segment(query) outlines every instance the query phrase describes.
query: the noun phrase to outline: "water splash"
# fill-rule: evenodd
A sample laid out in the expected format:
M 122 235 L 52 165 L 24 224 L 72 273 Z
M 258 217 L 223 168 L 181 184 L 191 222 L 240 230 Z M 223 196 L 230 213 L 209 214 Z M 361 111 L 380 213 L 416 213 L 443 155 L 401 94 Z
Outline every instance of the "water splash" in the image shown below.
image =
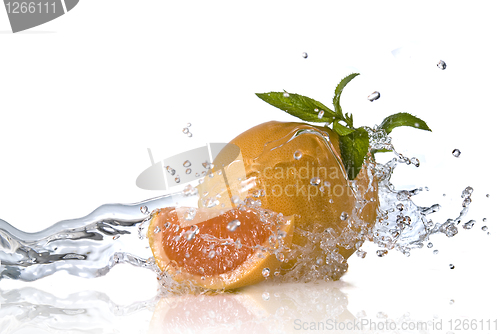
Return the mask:
M 185 211 L 184 219 L 189 221 L 194 219 L 198 205 L 216 210 L 228 210 L 236 206 L 241 209 L 250 208 L 262 209 L 268 194 L 252 175 L 244 179 L 238 179 L 235 185 L 239 192 L 234 192 L 230 195 L 223 192 L 211 193 L 207 191 L 198 194 L 198 189 L 189 184 L 183 191 L 132 205 L 114 204 L 102 206 L 86 217 L 61 222 L 43 231 L 36 233 L 26 233 L 18 230 L 4 221 L 0 221 L 0 278 L 7 278 L 32 281 L 62 270 L 81 277 L 96 277 L 104 275 L 118 263 L 127 263 L 156 271 L 160 277 L 160 286 L 178 291 L 193 291 L 192 282 L 185 282 L 183 289 L 165 273 L 161 273 L 155 263 L 147 243 L 146 233 L 151 215 L 160 208 L 185 206 L 192 209 Z M 346 170 L 340 170 L 346 182 L 345 186 L 354 198 L 355 204 L 332 217 L 332 226 L 324 229 L 307 229 L 299 225 L 294 232 L 302 240 L 289 250 L 281 245 L 275 247 L 260 247 L 261 255 L 273 254 L 287 269 L 265 276 L 286 282 L 302 282 L 338 279 L 347 271 L 347 258 L 354 253 L 362 259 L 368 255 L 362 248 L 364 242 L 372 242 L 381 247 L 375 255 L 384 257 L 393 249 L 409 256 L 412 249 L 433 245 L 428 241 L 431 235 L 441 233 L 449 237 L 455 236 L 459 232 L 457 227 L 466 218 L 474 189 L 467 187 L 462 193 L 462 209 L 457 217 L 434 223 L 429 216 L 442 208 L 438 203 L 425 208 L 418 206 L 412 199 L 426 188 L 398 190 L 390 181 L 397 165 L 420 165 L 419 159 L 406 157 L 395 150 L 390 136 L 376 126 L 366 129 L 369 135 L 370 151 L 383 150 L 394 153 L 394 157 L 384 164 L 368 159 L 365 168 L 369 184 L 363 187 L 356 181 L 347 181 Z M 300 129 L 266 146 L 257 159 L 264 165 L 268 162 L 270 153 L 285 149 L 297 138 L 303 135 L 310 135 L 327 147 L 326 157 L 331 158 L 342 166 L 337 153 L 332 151 L 328 134 L 319 130 Z M 336 186 L 323 177 L 315 176 L 305 182 L 323 194 Z M 375 223 L 367 222 L 363 216 L 364 207 L 378 201 L 379 205 Z M 208 171 L 206 180 L 219 180 L 227 176 L 214 170 L 214 164 L 207 161 L 201 164 Z M 287 156 L 291 162 L 311 158 L 306 151 L 293 149 Z M 183 231 L 182 237 L 189 241 L 199 237 L 196 230 Z M 220 240 L 213 236 L 213 241 L 222 245 L 228 243 L 242 247 L 240 240 Z M 236 231 L 239 225 L 232 221 L 226 228 L 231 231 Z M 208 258 L 217 257 L 216 249 L 208 250 Z M 462 225 L 466 230 L 473 226 L 472 220 Z M 164 228 L 178 231 L 181 227 L 168 225 Z M 378 199 L 369 194 L 378 188 Z M 324 157 L 317 156 L 317 162 L 320 167 Z M 173 175 L 175 171 L 167 165 L 167 171 Z M 327 203 L 336 203 L 332 197 Z M 186 160 L 184 167 L 192 164 Z
M 186 201 L 186 197 L 180 192 L 131 205 L 119 204 L 111 204 L 103 205 L 87 216 L 77 219 L 61 221 L 42 231 L 35 233 L 28 233 L 21 231 L 4 221 L 0 219 L 0 279 L 10 278 L 26 281 L 33 281 L 52 274 L 58 271 L 63 271 L 75 276 L 86 277 L 98 277 L 107 274 L 111 268 L 120 263 L 126 263 L 139 267 L 155 269 L 154 261 L 151 261 L 151 254 L 145 234 L 148 226 L 151 212 L 166 206 L 172 206 L 176 203 Z

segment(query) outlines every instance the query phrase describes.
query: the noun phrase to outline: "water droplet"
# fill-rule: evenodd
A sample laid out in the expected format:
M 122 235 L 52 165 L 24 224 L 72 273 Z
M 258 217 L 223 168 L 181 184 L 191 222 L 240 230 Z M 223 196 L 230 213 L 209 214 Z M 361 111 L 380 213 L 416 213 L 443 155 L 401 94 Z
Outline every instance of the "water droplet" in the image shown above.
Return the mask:
M 487 231 L 488 229 L 488 227 L 486 226 L 484 226 L 480 229 L 483 231 Z
M 241 249 L 242 246 L 241 241 L 242 240 L 238 239 L 234 242 L 234 244 L 237 249 Z
M 386 250 L 378 250 L 376 253 L 378 257 L 383 257 L 388 254 L 388 251 Z
M 283 97 L 288 98 L 290 96 L 289 93 L 285 92 L 283 93 Z
M 147 206 L 141 206 L 140 209 L 141 213 L 145 214 L 149 214 L 149 210 Z
M 185 171 L 186 174 L 191 174 L 192 170 L 189 168 L 188 167 Z
M 316 108 L 315 107 L 314 112 L 318 113 L 320 111 L 318 110 L 320 109 Z
M 319 110 L 318 117 L 320 119 L 324 116 L 324 112 L 322 109 L 320 112 Z
M 185 212 L 184 217 L 184 219 L 190 221 L 194 219 L 196 215 L 197 209 L 195 208 L 190 208 Z
M 185 258 L 189 258 L 190 256 L 190 255 L 187 251 L 185 254 Z
M 188 133 L 187 134 L 188 137 L 192 137 L 192 133 L 190 132 Z
M 396 207 L 399 211 L 403 211 L 405 208 L 403 204 L 401 203 L 400 203 L 396 205 Z
M 176 172 L 175 169 L 174 169 L 170 166 L 166 166 L 166 169 L 169 174 L 174 175 L 175 175 Z
M 183 164 L 184 168 L 185 166 L 186 168 L 191 166 L 191 162 L 188 160 L 186 160 Z
M 198 230 L 188 230 L 190 231 L 186 231 L 183 235 L 186 240 L 189 241 L 193 240 L 195 238 L 197 231 Z
M 205 207 L 210 208 L 217 206 L 219 203 L 219 201 L 215 198 L 210 198 L 212 197 L 205 199 L 203 203 Z
M 265 302 L 266 301 L 270 300 L 270 294 L 269 292 L 266 292 L 262 293 L 262 298 Z
M 453 156 L 458 158 L 461 154 L 461 151 L 458 149 L 454 149 L 452 152 L 452 154 Z
M 490 194 L 486 194 L 486 197 L 489 198 L 490 196 Z
M 455 303 L 454 299 L 451 299 L 449 302 L 450 305 L 453 305 Z
M 434 250 L 433 253 L 435 255 L 436 255 L 440 252 L 438 250 Z
M 349 216 L 347 212 L 342 212 L 340 216 L 340 219 L 343 221 L 347 220 Z
M 356 252 L 356 255 L 361 258 L 365 258 L 367 253 L 367 252 L 360 249 L 359 248 Z
M 155 235 L 156 234 L 160 232 L 161 231 L 159 227 L 157 225 L 154 230 Z
M 474 226 L 475 222 L 475 220 L 471 220 L 469 221 L 463 225 L 463 228 L 466 229 L 470 229 Z
M 451 269 L 455 269 L 455 266 L 452 264 L 450 264 L 449 267 Z
M 432 248 L 433 246 L 433 245 L 430 241 L 427 245 L 428 248 Z
M 279 252 L 280 253 L 276 253 L 276 258 L 279 260 L 277 261 L 284 262 L 285 258 L 285 255 L 284 254 Z
M 441 60 L 437 63 L 437 67 L 442 70 L 445 70 L 447 66 L 445 62 L 442 60 Z
M 293 154 L 295 160 L 300 160 L 302 158 L 302 154 L 301 151 L 298 150 L 294 152 L 294 156 Z
M 458 230 L 456 226 L 453 222 L 451 222 L 444 224 L 440 229 L 447 237 L 451 237 L 455 236 L 458 232 Z
M 264 268 L 262 271 L 263 278 L 264 277 L 266 278 L 269 277 L 270 273 L 270 269 L 268 268 Z
M 174 180 L 176 183 L 180 183 L 180 177 L 178 176 L 176 176 Z
M 303 52 L 302 55 L 303 58 L 306 59 L 308 58 L 308 56 L 307 52 Z
M 171 225 L 170 222 L 166 222 L 164 225 L 164 226 L 167 230 Z
M 487 218 L 483 218 L 482 220 L 483 222 L 487 222 Z
M 321 183 L 321 179 L 318 177 L 313 177 L 312 179 L 311 177 L 310 184 L 316 186 L 317 186 Z
M 414 157 L 412 158 L 410 159 L 412 160 L 410 160 L 412 164 L 416 167 L 419 167 L 420 166 L 420 162 L 419 159 L 418 159 Z
M 380 93 L 378 91 L 374 91 L 374 92 L 370 94 L 367 98 L 370 102 L 372 102 L 380 98 Z
M 186 127 L 187 128 L 183 128 L 182 132 L 185 134 L 188 134 L 190 132 L 188 128 Z
M 241 222 L 240 221 L 236 219 L 228 223 L 226 227 L 230 232 L 234 232 L 241 224 Z
M 187 123 L 186 127 L 190 127 L 192 124 L 191 123 Z
M 211 169 L 215 166 L 213 164 L 207 161 L 206 161 L 202 163 L 202 166 L 206 169 Z
M 211 250 L 208 255 L 209 259 L 210 259 L 214 258 L 216 254 L 214 250 Z
M 463 197 L 461 198 L 470 197 L 471 196 L 474 190 L 472 187 L 468 186 L 462 191 L 461 197 Z
M 235 195 L 231 197 L 232 204 L 233 203 L 237 205 L 241 203 L 241 201 L 239 197 Z

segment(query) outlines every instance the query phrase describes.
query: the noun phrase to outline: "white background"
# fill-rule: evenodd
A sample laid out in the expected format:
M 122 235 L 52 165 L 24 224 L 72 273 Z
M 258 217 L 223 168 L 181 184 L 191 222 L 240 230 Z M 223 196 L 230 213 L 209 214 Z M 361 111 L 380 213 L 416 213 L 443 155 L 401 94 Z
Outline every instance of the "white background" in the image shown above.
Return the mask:
M 421 168 L 399 166 L 394 179 L 399 188 L 429 187 L 429 192 L 414 198 L 418 205 L 443 204 L 443 210 L 434 216 L 436 221 L 456 217 L 461 209 L 460 192 L 469 185 L 475 189 L 468 218 L 478 221 L 471 231 L 460 230 L 456 238 L 436 237 L 433 242 L 440 253 L 432 256 L 432 249 L 415 250 L 410 258 L 395 253 L 377 259 L 374 246 L 365 259 L 351 258 L 349 274 L 332 286 L 347 296 L 349 313 L 375 319 L 383 313 L 391 320 L 410 314 L 414 320 L 450 319 L 495 319 L 499 314 L 492 309 L 499 297 L 497 266 L 498 260 L 498 219 L 497 124 L 500 64 L 498 10 L 496 2 L 352 2 L 342 4 L 328 1 L 146 1 L 108 0 L 100 1 L 82 0 L 72 11 L 55 21 L 12 35 L 5 10 L 0 11 L 0 217 L 20 229 L 34 233 L 60 220 L 84 216 L 104 203 L 133 203 L 163 194 L 136 188 L 134 179 L 151 164 L 147 148 L 151 148 L 155 161 L 212 142 L 225 142 L 250 127 L 269 120 L 294 121 L 293 117 L 260 101 L 253 93 L 283 90 L 303 94 L 329 105 L 337 82 L 352 71 L 362 73 L 347 86 L 342 98 L 343 110 L 354 114 L 355 125 L 373 125 L 395 112 L 409 112 L 424 119 L 433 130 L 432 134 L 412 129 L 396 129 L 392 139 L 399 152 L 421 159 Z M 156 296 L 156 278 L 151 272 L 119 265 L 105 278 L 86 280 L 59 274 L 34 283 L 0 281 L 1 291 L 33 286 L 59 297 L 86 290 L 104 291 L 115 303 L 124 305 Z M 111 318 L 105 330 L 126 333 L 147 332 L 151 308 L 136 316 L 142 320 L 123 327 L 123 316 Z M 18 324 L 19 333 L 31 327 L 52 333 L 42 325 Z M 382 97 L 371 104 L 365 97 L 377 89 Z M 181 130 L 190 121 L 193 137 L 188 138 Z M 449 65 L 444 72 L 435 67 L 440 58 Z M 459 159 L 450 154 L 456 147 L 463 151 Z M 83 328 L 81 322 L 68 325 L 70 329 Z M 487 224 L 490 236 L 479 228 Z M 275 291 L 264 285 L 254 289 Z M 299 288 L 313 291 L 315 285 Z M 456 270 L 447 269 L 450 263 L 455 264 Z M 12 326 L 6 333 L 17 332 Z

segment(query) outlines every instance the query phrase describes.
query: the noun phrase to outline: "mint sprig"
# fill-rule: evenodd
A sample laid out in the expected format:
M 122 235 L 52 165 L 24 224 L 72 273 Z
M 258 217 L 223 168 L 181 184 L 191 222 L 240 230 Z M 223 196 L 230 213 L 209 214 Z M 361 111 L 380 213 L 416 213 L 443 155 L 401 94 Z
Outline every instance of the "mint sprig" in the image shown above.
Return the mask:
M 369 137 L 367 132 L 364 127 L 354 127 L 353 118 L 352 114 L 343 113 L 340 104 L 340 98 L 343 90 L 350 81 L 360 74 L 358 73 L 352 73 L 341 80 L 335 90 L 333 100 L 333 110 L 332 110 L 316 100 L 297 94 L 282 92 L 256 93 L 256 95 L 266 102 L 282 110 L 307 122 L 326 123 L 330 124 L 332 128 L 339 136 L 339 143 L 343 164 L 347 172 L 349 179 L 354 180 L 361 169 L 367 156 L 369 147 Z M 385 118 L 379 126 L 388 134 L 396 127 L 408 126 L 423 130 L 432 131 L 424 121 L 408 113 L 398 113 Z

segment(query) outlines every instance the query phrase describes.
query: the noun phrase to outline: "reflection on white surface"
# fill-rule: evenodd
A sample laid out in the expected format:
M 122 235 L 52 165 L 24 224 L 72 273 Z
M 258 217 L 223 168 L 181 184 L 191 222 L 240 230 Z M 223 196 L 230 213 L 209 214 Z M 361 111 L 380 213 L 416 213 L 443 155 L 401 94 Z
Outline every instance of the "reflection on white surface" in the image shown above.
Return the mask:
M 490 266 L 487 258 L 478 258 L 470 252 L 457 252 L 452 246 L 451 254 L 442 248 L 442 254 L 436 256 L 426 249 L 407 258 L 396 252 L 382 258 L 375 257 L 371 248 L 366 259 L 352 259 L 350 272 L 340 281 L 315 284 L 280 284 L 265 283 L 246 288 L 237 292 L 214 295 L 172 295 L 161 298 L 155 297 L 142 301 L 138 298 L 122 305 L 116 304 L 105 292 L 87 291 L 59 295 L 57 287 L 52 293 L 29 287 L 0 291 L 0 333 L 138 333 L 150 334 L 169 333 L 286 333 L 333 332 L 333 328 L 341 329 L 349 323 L 353 328 L 334 332 L 347 333 L 452 333 L 450 326 L 456 322 L 473 321 L 483 321 L 483 328 L 489 320 L 489 330 L 483 329 L 483 333 L 495 333 L 498 329 L 498 313 L 489 304 L 499 300 L 494 268 Z M 495 240 L 484 234 L 481 245 L 471 245 L 479 255 L 492 250 Z M 66 275 L 60 275 L 44 279 L 70 284 L 79 279 Z M 126 286 L 120 284 L 113 287 L 108 287 L 110 294 L 130 294 Z M 131 274 L 140 269 L 127 266 L 118 275 Z M 450 270 L 446 265 L 450 256 L 455 259 L 456 269 Z M 418 324 L 420 331 L 404 329 Z M 444 246 L 447 239 L 435 242 Z M 146 280 L 144 284 L 155 284 L 153 280 Z
M 129 325 L 136 329 L 138 322 L 146 326 L 150 308 L 154 308 L 154 300 L 139 302 L 124 306 L 115 304 L 106 294 L 94 291 L 88 291 L 71 294 L 62 298 L 34 288 L 26 287 L 26 288 L 4 291 L 0 289 L 0 333 L 86 333 L 131 333 Z

